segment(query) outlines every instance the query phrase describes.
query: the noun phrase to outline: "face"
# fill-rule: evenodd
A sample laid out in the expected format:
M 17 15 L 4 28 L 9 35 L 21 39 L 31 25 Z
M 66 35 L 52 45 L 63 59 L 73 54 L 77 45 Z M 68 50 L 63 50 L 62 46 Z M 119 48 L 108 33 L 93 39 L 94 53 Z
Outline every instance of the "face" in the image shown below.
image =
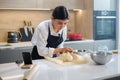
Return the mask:
M 57 19 L 52 19 L 53 23 L 52 25 L 53 25 L 54 30 L 57 30 L 58 31 L 65 27 L 68 23 L 70 21 L 67 19 L 63 20 Z

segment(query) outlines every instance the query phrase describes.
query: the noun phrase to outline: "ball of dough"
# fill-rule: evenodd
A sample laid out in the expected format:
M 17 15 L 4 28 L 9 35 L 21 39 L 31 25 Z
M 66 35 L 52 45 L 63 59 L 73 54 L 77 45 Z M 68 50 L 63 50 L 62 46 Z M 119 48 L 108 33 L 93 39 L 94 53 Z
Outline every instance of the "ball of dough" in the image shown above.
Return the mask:
M 71 61 L 78 64 L 82 64 L 87 63 L 87 59 L 85 57 L 75 54 L 71 54 L 73 58 L 73 61 Z
M 71 62 L 73 59 L 72 55 L 69 53 L 64 53 L 62 54 L 57 58 L 64 61 L 65 62 Z

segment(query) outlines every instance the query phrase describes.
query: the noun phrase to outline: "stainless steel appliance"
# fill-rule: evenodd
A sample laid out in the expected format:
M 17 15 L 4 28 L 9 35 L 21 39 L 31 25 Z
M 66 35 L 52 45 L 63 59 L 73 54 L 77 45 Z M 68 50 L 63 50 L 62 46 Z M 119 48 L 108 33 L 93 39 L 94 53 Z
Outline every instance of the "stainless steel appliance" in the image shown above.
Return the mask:
M 95 52 L 90 54 L 90 55 L 93 61 L 97 64 L 103 65 L 109 62 L 110 60 L 111 62 L 112 56 L 112 52 L 108 51 L 99 51 Z
M 116 33 L 115 34 L 116 30 L 116 11 L 94 11 L 94 38 L 95 40 L 110 39 L 115 39 L 116 35 L 115 37 Z

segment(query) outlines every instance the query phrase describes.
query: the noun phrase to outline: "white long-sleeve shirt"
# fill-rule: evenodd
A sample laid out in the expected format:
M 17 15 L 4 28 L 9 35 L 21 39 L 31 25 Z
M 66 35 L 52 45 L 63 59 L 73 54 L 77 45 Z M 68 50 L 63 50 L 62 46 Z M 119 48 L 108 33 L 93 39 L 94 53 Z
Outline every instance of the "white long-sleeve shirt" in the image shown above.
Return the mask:
M 47 40 L 49 32 L 48 27 L 50 27 L 50 31 L 51 35 L 58 36 L 60 33 L 61 35 L 63 31 L 63 41 L 58 47 L 58 48 L 62 48 L 63 46 L 63 42 L 66 40 L 67 36 L 67 27 L 66 26 L 63 28 L 58 32 L 57 33 L 55 32 L 54 31 L 52 24 L 52 20 L 48 20 L 41 22 L 37 27 L 35 30 L 34 34 L 31 41 L 33 45 L 36 45 L 37 46 L 38 54 L 41 56 L 47 56 L 52 57 L 53 55 L 54 48 L 48 47 L 50 48 L 46 47 L 47 43 Z

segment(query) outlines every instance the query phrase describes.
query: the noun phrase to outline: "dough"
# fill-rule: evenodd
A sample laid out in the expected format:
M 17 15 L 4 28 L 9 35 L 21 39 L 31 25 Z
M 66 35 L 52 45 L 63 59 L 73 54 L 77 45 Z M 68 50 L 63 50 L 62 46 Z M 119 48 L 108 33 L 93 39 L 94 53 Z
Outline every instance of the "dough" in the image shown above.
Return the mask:
M 83 57 L 85 56 L 80 56 L 80 55 L 73 53 L 71 53 L 67 52 L 69 53 L 64 53 L 59 56 L 58 59 L 63 61 L 64 62 L 72 62 L 78 64 L 84 64 L 88 62 L 87 58 Z
M 86 58 L 77 54 L 71 54 L 73 58 L 73 61 L 72 62 L 79 64 L 83 64 L 88 62 Z
M 64 61 L 62 62 L 71 62 L 73 59 L 72 55 L 69 53 L 64 53 L 62 54 L 57 58 Z

